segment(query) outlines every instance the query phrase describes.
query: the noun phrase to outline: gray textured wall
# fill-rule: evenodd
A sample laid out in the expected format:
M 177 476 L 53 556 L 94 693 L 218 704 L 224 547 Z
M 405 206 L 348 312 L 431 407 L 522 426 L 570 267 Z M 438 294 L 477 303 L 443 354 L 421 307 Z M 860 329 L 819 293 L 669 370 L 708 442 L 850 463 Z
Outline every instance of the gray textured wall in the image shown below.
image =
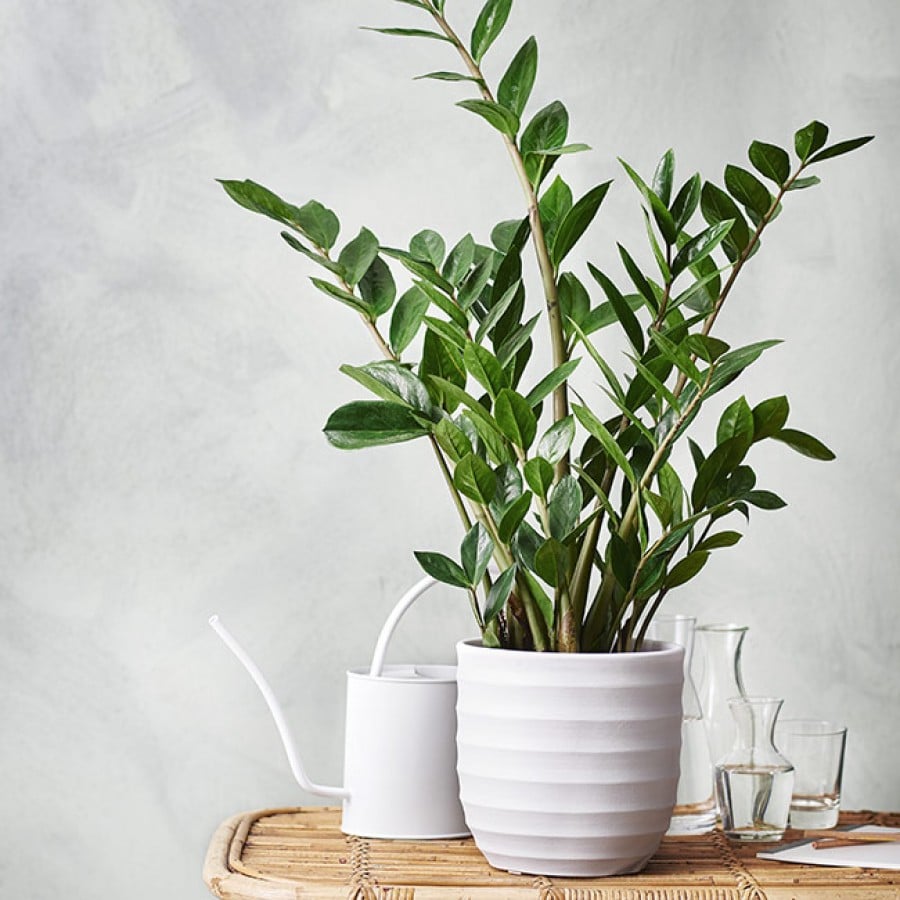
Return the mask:
M 373 358 L 367 335 L 350 313 L 305 286 L 306 267 L 265 223 L 230 205 L 212 179 L 253 177 L 301 202 L 314 195 L 340 212 L 348 235 L 364 223 L 395 244 L 427 224 L 455 237 L 517 213 L 519 197 L 501 147 L 480 121 L 451 105 L 464 91 L 409 76 L 453 64 L 443 44 L 401 42 L 357 30 L 355 25 L 409 23 L 416 11 L 393 3 L 266 0 L 249 6 L 196 0 L 82 0 L 68 4 L 6 0 L 0 7 L 1 326 L 0 335 L 0 771 L 4 772 L 0 894 L 33 899 L 205 897 L 198 873 L 208 836 L 222 818 L 241 809 L 299 802 L 259 698 L 204 623 L 217 610 L 262 659 L 300 733 L 314 778 L 338 781 L 343 667 L 365 660 L 381 620 L 396 596 L 418 576 L 411 549 L 455 547 L 456 523 L 425 449 L 415 444 L 350 456 L 328 448 L 319 431 L 329 411 L 357 393 L 336 366 Z M 698 168 L 715 177 L 756 138 L 783 142 L 814 115 L 844 136 L 875 132 L 877 143 L 822 170 L 823 187 L 794 196 L 721 323 L 725 339 L 785 338 L 744 383 L 751 398 L 788 392 L 797 425 L 824 437 L 840 458 L 826 467 L 775 448 L 760 453 L 760 476 L 792 504 L 784 512 L 757 516 L 740 548 L 716 557 L 702 577 L 668 601 L 671 608 L 750 624 L 745 671 L 751 690 L 783 694 L 788 713 L 834 716 L 850 723 L 845 799 L 849 805 L 900 809 L 900 779 L 895 762 L 898 687 L 898 365 L 896 161 L 900 102 L 900 6 L 887 0 L 661 3 L 521 0 L 487 67 L 493 77 L 528 32 L 538 34 L 542 59 L 534 103 L 562 96 L 573 114 L 572 137 L 597 149 L 564 165 L 577 189 L 617 175 L 617 153 L 647 172 L 667 146 L 676 146 L 683 175 Z M 447 590 L 426 601 L 398 642 L 398 657 L 451 657 L 453 640 L 472 633 L 463 598 Z M 591 258 L 612 261 L 615 237 L 637 246 L 641 227 L 633 192 L 621 177 L 589 240 Z M 448 0 L 449 12 L 469 22 L 474 3 Z

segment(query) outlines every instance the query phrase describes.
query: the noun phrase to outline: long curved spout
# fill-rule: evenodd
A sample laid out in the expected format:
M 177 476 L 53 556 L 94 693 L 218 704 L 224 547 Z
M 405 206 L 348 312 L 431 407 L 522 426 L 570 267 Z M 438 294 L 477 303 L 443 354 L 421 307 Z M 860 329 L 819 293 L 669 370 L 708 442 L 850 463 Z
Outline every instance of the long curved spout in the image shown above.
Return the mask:
M 398 623 L 405 612 L 420 595 L 438 582 L 433 577 L 427 576 L 409 589 L 397 603 L 389 615 L 382 628 L 376 643 L 369 672 L 370 676 L 377 677 L 381 676 L 388 644 Z
M 254 662 L 243 648 L 220 621 L 216 614 L 209 618 L 209 624 L 225 644 L 243 665 L 259 689 L 274 720 L 294 777 L 300 786 L 307 792 L 321 796 L 345 799 L 350 796 L 349 791 L 342 787 L 325 786 L 314 783 L 307 775 L 298 753 L 281 707 L 270 686 Z

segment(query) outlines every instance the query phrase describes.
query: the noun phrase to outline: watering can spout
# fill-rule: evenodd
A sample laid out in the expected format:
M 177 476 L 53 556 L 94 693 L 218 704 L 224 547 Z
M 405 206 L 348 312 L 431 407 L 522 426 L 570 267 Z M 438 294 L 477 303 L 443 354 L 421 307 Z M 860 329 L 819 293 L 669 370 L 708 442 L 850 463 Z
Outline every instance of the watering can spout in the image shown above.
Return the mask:
M 314 782 L 308 777 L 298 753 L 281 707 L 270 686 L 253 660 L 220 621 L 216 614 L 209 618 L 209 624 L 225 644 L 242 664 L 257 686 L 263 696 L 274 720 L 294 777 L 303 790 L 316 795 L 344 800 L 349 798 L 350 793 L 346 788 L 321 785 Z

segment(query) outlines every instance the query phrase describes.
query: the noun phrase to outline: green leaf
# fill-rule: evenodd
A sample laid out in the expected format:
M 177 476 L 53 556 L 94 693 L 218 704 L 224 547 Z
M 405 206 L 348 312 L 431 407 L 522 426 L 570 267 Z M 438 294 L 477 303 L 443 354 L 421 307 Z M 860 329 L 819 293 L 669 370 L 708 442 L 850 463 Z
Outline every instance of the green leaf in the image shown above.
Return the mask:
M 548 396 L 561 384 L 568 379 L 581 360 L 577 358 L 568 361 L 555 368 L 543 378 L 526 396 L 526 400 L 532 408 L 536 407 L 540 402 Z
M 471 234 L 466 234 L 450 251 L 443 266 L 442 275 L 448 282 L 455 286 L 459 285 L 470 269 L 474 261 L 475 247 L 474 239 Z
M 744 206 L 753 221 L 758 224 L 769 211 L 773 202 L 773 198 L 764 184 L 752 173 L 740 167 L 729 164 L 725 169 L 725 185 L 730 194 Z
M 710 550 L 733 546 L 741 540 L 743 535 L 741 533 L 733 531 L 724 531 L 709 536 L 694 547 L 697 552 Z
M 498 524 L 498 535 L 501 541 L 508 544 L 511 540 L 513 535 L 528 513 L 533 495 L 530 491 L 526 491 L 517 498 L 507 509 L 503 514 Z
M 638 174 L 630 165 L 620 158 L 619 161 L 645 200 L 651 211 L 663 237 L 668 245 L 675 245 L 677 238 L 677 231 L 674 219 L 666 204 L 641 178 Z
M 476 63 L 480 63 L 486 52 L 498 37 L 507 21 L 513 0 L 487 0 L 479 14 L 473 29 L 470 42 L 471 53 Z
M 370 310 L 363 300 L 352 293 L 321 279 L 311 277 L 310 280 L 318 289 L 327 295 L 349 306 L 369 318 L 372 318 Z
M 413 286 L 404 293 L 397 302 L 392 315 L 389 335 L 391 348 L 399 357 L 408 346 L 418 331 L 420 327 L 430 302 L 429 297 L 417 286 Z
M 655 293 L 647 278 L 641 271 L 631 256 L 622 244 L 617 244 L 620 256 L 624 266 L 635 287 L 647 303 L 648 307 L 652 310 L 654 314 L 658 311 L 659 303 Z
M 643 330 L 636 316 L 614 284 L 605 274 L 592 264 L 588 262 L 588 267 L 591 274 L 604 291 L 612 307 L 630 342 L 639 355 L 643 354 L 645 344 Z
M 583 502 L 583 494 L 576 478 L 570 475 L 566 475 L 557 483 L 553 489 L 548 506 L 548 514 L 551 536 L 562 542 L 577 525 Z
M 477 84 L 482 84 L 481 80 L 475 77 L 451 71 L 434 71 L 416 77 L 414 80 L 428 79 L 449 82 L 460 82 L 464 81 L 473 82 Z
M 679 233 L 684 229 L 698 207 L 700 201 L 702 182 L 700 176 L 697 172 L 681 187 L 671 206 L 671 213 L 675 222 L 675 227 Z
M 504 389 L 509 388 L 509 380 L 505 372 L 500 364 L 490 351 L 470 341 L 466 343 L 463 355 L 463 360 L 469 373 L 488 391 L 492 398 L 496 398 Z
M 556 269 L 562 261 L 576 244 L 595 217 L 611 185 L 611 180 L 590 190 L 575 203 L 560 223 L 551 248 L 551 259 Z
M 390 310 L 396 296 L 396 285 L 390 269 L 380 256 L 376 256 L 359 283 L 359 291 L 369 308 L 374 319 Z
M 807 161 L 807 165 L 809 165 L 845 154 L 865 145 L 875 138 L 872 134 L 848 140 L 837 143 L 818 152 Z
M 340 269 L 336 262 L 305 246 L 292 234 L 286 231 L 281 231 L 280 235 L 285 242 L 293 249 L 301 253 L 321 266 L 340 277 L 341 274 Z
M 816 176 L 807 176 L 809 177 L 796 178 L 790 183 L 786 189 L 790 191 L 799 190 L 811 187 L 821 183 L 821 179 Z
M 571 188 L 558 176 L 544 193 L 539 202 L 539 211 L 545 237 L 548 247 L 551 246 L 557 230 L 565 216 L 572 208 L 573 201 Z
M 423 436 L 430 433 L 407 406 L 387 401 L 355 401 L 341 407 L 333 412 L 326 423 L 324 431 L 329 442 L 340 449 L 354 449 L 398 443 Z
M 503 254 L 508 254 L 513 245 L 519 230 L 523 227 L 523 223 L 527 223 L 527 219 L 514 219 L 501 221 L 495 225 L 491 233 L 491 240 L 495 247 Z
M 498 103 L 481 99 L 465 99 L 455 104 L 480 116 L 500 132 L 510 137 L 515 137 L 520 125 L 518 116 L 507 108 Z
M 453 345 L 460 351 L 464 350 L 468 339 L 464 331 L 454 321 L 447 321 L 429 316 L 425 316 L 424 321 L 428 329 L 436 333 Z
M 509 388 L 504 388 L 497 396 L 494 409 L 494 417 L 499 427 L 505 436 L 511 440 L 513 444 L 525 451 L 531 446 L 536 435 L 537 421 L 530 405 L 524 397 Z
M 707 362 L 711 363 L 715 362 L 725 354 L 729 349 L 729 345 L 720 339 L 711 336 L 697 333 L 689 335 L 685 341 L 685 347 L 697 356 Z
M 345 281 L 351 286 L 357 285 L 372 264 L 377 255 L 379 248 L 378 240 L 372 232 L 363 227 L 357 236 L 350 241 L 341 251 L 338 259 L 338 263 Z
M 438 289 L 449 297 L 453 294 L 453 286 L 444 279 L 430 262 L 425 262 L 416 258 L 409 253 L 395 248 L 381 247 L 381 253 L 388 256 L 399 260 L 407 270 Z
M 540 457 L 534 457 L 526 462 L 523 468 L 523 474 L 528 485 L 540 498 L 545 498 L 554 478 L 553 468 L 548 461 Z
M 585 407 L 574 403 L 572 409 L 578 419 L 588 432 L 594 436 L 601 444 L 607 455 L 623 472 L 630 484 L 635 487 L 638 483 L 634 472 L 623 451 L 611 434 L 599 419 L 589 410 Z
M 491 258 L 486 258 L 476 265 L 474 269 L 467 275 L 458 289 L 457 296 L 457 301 L 462 308 L 467 310 L 481 295 L 490 278 L 492 271 L 492 262 Z
M 378 28 L 366 26 L 361 26 L 362 30 L 366 30 L 391 36 L 411 37 L 426 38 L 449 42 L 453 42 L 446 35 L 433 31 L 414 28 L 402 28 L 398 27 Z
M 747 153 L 753 166 L 763 175 L 782 187 L 790 176 L 790 158 L 787 151 L 776 145 L 753 140 Z
M 795 149 L 799 158 L 804 162 L 815 152 L 825 145 L 829 130 L 827 126 L 821 122 L 814 120 L 795 133 Z
M 440 420 L 434 428 L 434 435 L 440 446 L 451 460 L 455 463 L 473 450 L 471 442 L 461 428 L 448 417 Z
M 653 177 L 652 190 L 660 199 L 664 205 L 668 206 L 670 202 L 674 176 L 675 166 L 675 158 L 673 149 L 668 149 L 658 164 Z
M 445 242 L 441 235 L 430 229 L 424 229 L 412 237 L 409 244 L 409 253 L 413 258 L 431 265 L 435 270 L 439 270 L 443 261 L 445 252 Z
M 308 202 L 298 209 L 295 225 L 315 244 L 325 250 L 330 250 L 337 239 L 340 228 L 337 216 L 319 202 L 313 200 Z
M 541 438 L 537 448 L 537 454 L 552 464 L 559 462 L 569 450 L 575 437 L 576 431 L 573 416 L 569 415 L 553 423 Z
M 706 551 L 694 551 L 676 564 L 667 574 L 664 581 L 665 590 L 670 590 L 685 583 L 697 575 L 707 562 L 710 554 Z
M 414 551 L 414 555 L 422 568 L 427 574 L 441 582 L 457 587 L 466 588 L 471 586 L 465 572 L 456 562 L 440 553 L 423 551 Z
M 566 550 L 558 540 L 551 538 L 541 543 L 534 556 L 534 570 L 544 582 L 554 587 L 559 586 L 562 582 L 561 576 L 566 567 Z
M 419 375 L 427 384 L 436 386 L 433 394 L 448 412 L 453 412 L 461 398 L 450 392 L 453 387 L 461 391 L 466 381 L 466 373 L 461 354 L 456 347 L 431 330 L 427 330 L 423 341 L 421 362 L 419 368 Z
M 754 436 L 754 416 L 745 398 L 741 396 L 727 407 L 722 414 L 717 427 L 716 438 L 717 444 L 721 444 L 730 438 L 741 436 L 745 437 L 749 446 Z
M 480 522 L 476 522 L 463 539 L 461 546 L 461 558 L 462 566 L 470 585 L 476 585 L 482 578 L 492 557 L 494 549 L 494 544 L 486 528 Z
M 789 404 L 786 396 L 777 396 L 764 401 L 753 408 L 752 412 L 754 428 L 753 440 L 756 442 L 773 436 L 782 430 L 789 414 Z
M 666 256 L 661 247 L 654 231 L 649 212 L 642 207 L 642 211 L 645 223 L 645 230 L 655 259 L 662 275 L 663 279 L 667 282 L 671 280 L 671 275 L 669 267 L 666 260 Z
M 835 458 L 835 454 L 823 443 L 811 435 L 795 429 L 783 429 L 771 436 L 775 439 L 787 445 L 800 454 L 817 460 L 830 461 Z
M 590 310 L 590 298 L 586 289 L 579 279 L 573 274 L 569 272 L 563 272 L 559 277 L 557 287 L 557 295 L 564 329 L 568 335 L 571 331 L 571 325 L 570 321 L 577 325 L 583 322 Z
M 502 366 L 507 367 L 518 352 L 529 339 L 540 317 L 540 312 L 524 324 L 508 335 L 496 350 L 496 357 Z
M 749 492 L 745 495 L 744 500 L 748 503 L 758 508 L 766 510 L 773 510 L 782 508 L 787 505 L 783 499 L 773 492 L 762 490 L 757 490 Z
M 733 224 L 723 243 L 726 254 L 730 260 L 735 261 L 749 244 L 751 235 L 746 220 L 733 200 L 727 193 L 710 182 L 706 182 L 703 186 L 701 193 L 701 213 L 708 224 L 715 225 L 725 221 L 732 220 Z
M 381 398 L 393 403 L 399 402 L 430 417 L 436 413 L 429 394 L 423 382 L 407 368 L 392 360 L 383 360 L 360 367 L 356 367 L 345 364 L 340 367 L 340 371 L 353 379 Z
M 531 153 L 538 154 L 544 154 L 563 145 L 567 137 L 569 120 L 566 108 L 560 101 L 555 100 L 538 111 L 525 128 L 521 136 L 520 147 L 523 155 Z
M 454 486 L 463 494 L 471 499 L 483 504 L 489 503 L 493 496 L 496 489 L 496 477 L 494 473 L 484 460 L 474 454 L 469 454 L 460 460 L 454 471 L 453 478 Z
M 508 67 L 499 84 L 497 94 L 498 101 L 518 116 L 521 117 L 531 93 L 535 81 L 538 58 L 538 48 L 534 36 L 528 38 L 516 54 Z
M 683 516 L 683 509 L 684 489 L 679 477 L 673 466 L 667 462 L 657 471 L 657 482 L 661 495 L 665 498 L 672 510 L 672 516 L 673 522 L 679 522 Z
M 485 623 L 489 624 L 502 610 L 512 591 L 515 581 L 517 567 L 514 563 L 502 573 L 491 587 L 488 596 L 484 616 Z
M 725 220 L 709 227 L 688 241 L 678 252 L 671 266 L 673 279 L 686 269 L 697 264 L 712 253 L 715 249 L 727 236 L 733 226 L 733 220 Z
M 699 512 L 710 503 L 710 495 L 718 487 L 722 485 L 727 477 L 740 463 L 750 445 L 750 436 L 739 435 L 727 439 L 716 447 L 709 456 L 700 464 L 691 493 L 691 502 L 695 512 Z
M 710 380 L 708 396 L 710 396 L 728 385 L 746 368 L 758 359 L 764 351 L 780 343 L 780 340 L 766 340 L 727 352 L 716 360 L 716 367 Z
M 589 312 L 584 318 L 579 331 L 586 336 L 619 321 L 617 314 L 611 303 L 603 302 Z M 624 297 L 626 303 L 631 311 L 635 312 L 645 305 L 644 298 L 638 294 L 631 294 Z

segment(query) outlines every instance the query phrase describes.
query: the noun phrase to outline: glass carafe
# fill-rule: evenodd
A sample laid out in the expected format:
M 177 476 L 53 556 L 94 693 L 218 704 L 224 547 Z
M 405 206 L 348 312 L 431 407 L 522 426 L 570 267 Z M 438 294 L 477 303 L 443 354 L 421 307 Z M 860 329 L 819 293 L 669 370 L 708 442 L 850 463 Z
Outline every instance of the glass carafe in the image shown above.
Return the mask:
M 681 772 L 677 788 L 676 802 L 668 833 L 673 834 L 703 833 L 713 830 L 716 820 L 716 806 L 714 792 L 713 768 L 707 734 L 700 703 L 691 673 L 691 662 L 696 621 L 694 617 L 677 614 L 656 614 L 646 633 L 652 639 L 679 644 L 685 648 L 684 665 L 684 682 L 682 700 L 683 717 L 682 722 Z
M 793 766 L 776 748 L 773 739 L 775 722 L 783 701 L 777 698 L 765 697 L 731 698 L 729 705 L 736 724 L 737 735 L 734 748 L 715 765 L 716 794 L 724 833 L 730 838 L 747 841 L 772 841 L 781 839 L 787 825 L 794 778 Z
M 733 748 L 735 737 L 735 722 L 727 704 L 730 698 L 746 696 L 741 675 L 741 649 L 748 627 L 732 624 L 712 624 L 699 626 L 695 630 L 697 645 L 698 681 L 700 705 L 708 737 L 711 760 L 714 764 Z

